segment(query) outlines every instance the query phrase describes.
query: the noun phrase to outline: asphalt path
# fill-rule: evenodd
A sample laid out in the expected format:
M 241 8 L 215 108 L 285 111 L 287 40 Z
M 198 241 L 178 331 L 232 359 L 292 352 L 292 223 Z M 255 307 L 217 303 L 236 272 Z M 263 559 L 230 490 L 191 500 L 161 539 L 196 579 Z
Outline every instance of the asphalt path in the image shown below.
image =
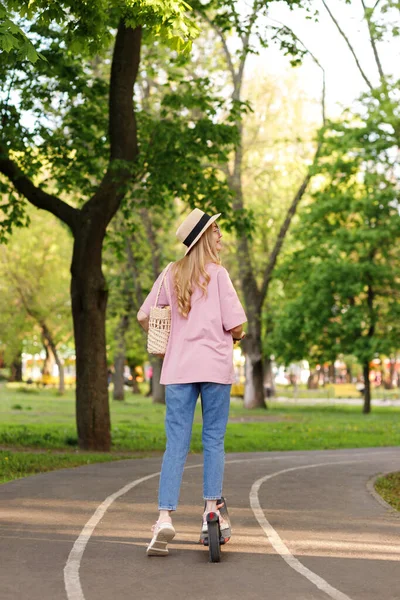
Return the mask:
M 230 454 L 226 456 L 225 483 L 224 489 L 232 522 L 232 539 L 222 550 L 222 561 L 218 564 L 208 563 L 208 550 L 198 544 L 202 510 L 202 456 L 189 455 L 184 474 L 179 508 L 173 519 L 178 534 L 170 545 L 168 557 L 147 557 L 145 551 L 157 513 L 157 489 L 161 457 L 121 461 L 57 471 L 0 485 L 0 600 L 90 600 L 217 599 L 320 600 L 400 600 L 400 516 L 372 493 L 372 480 L 379 474 L 400 469 L 400 448 L 370 448 L 351 450 Z

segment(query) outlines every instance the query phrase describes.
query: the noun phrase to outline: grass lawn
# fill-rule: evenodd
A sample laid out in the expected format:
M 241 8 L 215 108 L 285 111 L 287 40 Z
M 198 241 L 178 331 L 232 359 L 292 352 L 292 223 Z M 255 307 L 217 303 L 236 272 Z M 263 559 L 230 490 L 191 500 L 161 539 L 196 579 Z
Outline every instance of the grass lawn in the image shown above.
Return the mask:
M 16 479 L 43 472 L 101 462 L 105 462 L 122 458 L 127 458 L 120 455 L 112 455 L 97 453 L 85 453 L 79 454 L 70 452 L 68 453 L 54 453 L 54 451 L 47 451 L 39 453 L 26 452 L 22 451 L 0 451 L 0 483 L 4 483 Z
M 320 405 L 316 406 L 287 405 L 269 402 L 269 410 L 258 409 L 250 411 L 243 408 L 243 401 L 233 398 L 225 442 L 226 452 L 237 452 L 323 449 L 390 446 L 400 445 L 400 409 L 392 407 L 374 407 L 371 415 L 363 415 L 359 406 Z M 44 470 L 96 461 L 93 454 L 77 453 L 74 392 L 70 390 L 62 397 L 58 397 L 55 390 L 24 389 L 0 384 L 0 447 L 8 451 L 8 460 L 0 456 L 0 482 L 7 472 L 4 463 L 10 462 L 10 451 L 39 449 L 58 452 L 36 454 L 36 459 L 27 456 L 26 464 L 30 461 L 47 466 Z M 119 458 L 116 453 L 122 452 L 145 453 L 164 450 L 165 445 L 164 422 L 165 406 L 152 404 L 151 399 L 127 392 L 125 402 L 110 402 L 112 426 L 112 455 L 96 454 L 104 460 Z M 191 452 L 201 452 L 201 408 L 199 402 L 195 414 Z M 23 466 L 15 466 L 15 471 L 23 474 L 28 473 Z
M 375 488 L 385 501 L 389 503 L 392 507 L 399 511 L 400 511 L 400 472 L 394 472 L 382 477 L 378 478 L 375 484 Z

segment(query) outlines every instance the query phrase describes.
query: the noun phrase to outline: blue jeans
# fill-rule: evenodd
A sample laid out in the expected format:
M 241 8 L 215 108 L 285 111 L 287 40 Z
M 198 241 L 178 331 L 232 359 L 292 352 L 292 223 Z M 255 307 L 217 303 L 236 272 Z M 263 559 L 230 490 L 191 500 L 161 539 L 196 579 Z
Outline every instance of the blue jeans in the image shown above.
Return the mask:
M 199 394 L 201 395 L 203 418 L 202 438 L 204 467 L 203 478 L 203 491 L 204 499 L 219 499 L 222 494 L 225 455 L 224 448 L 224 440 L 229 413 L 231 385 L 215 383 L 187 383 L 166 385 L 166 410 L 165 425 L 167 440 L 166 450 L 163 458 L 159 489 L 159 510 L 170 510 L 175 511 L 177 508 L 183 472 L 190 445 L 195 408 Z

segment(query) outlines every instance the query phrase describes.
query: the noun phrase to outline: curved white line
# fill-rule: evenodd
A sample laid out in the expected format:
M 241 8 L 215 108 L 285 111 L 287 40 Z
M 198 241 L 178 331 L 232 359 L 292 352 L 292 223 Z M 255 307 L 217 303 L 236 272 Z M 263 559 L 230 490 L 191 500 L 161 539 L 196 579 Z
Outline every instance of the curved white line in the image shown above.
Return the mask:
M 335 600 L 351 600 L 351 598 L 332 586 L 325 580 L 302 564 L 298 559 L 294 557 L 279 535 L 266 518 L 259 501 L 258 493 L 261 486 L 265 481 L 282 474 L 298 470 L 340 464 L 346 464 L 364 461 L 344 461 L 326 462 L 289 468 L 281 470 L 263 477 L 254 482 L 250 492 L 250 504 L 254 514 L 259 524 L 266 534 L 271 544 L 275 550 L 285 561 L 288 565 L 311 582 L 319 589 Z
M 135 480 L 121 488 L 116 492 L 105 499 L 98 507 L 95 512 L 83 528 L 75 542 L 68 557 L 64 571 L 64 584 L 68 600 L 85 600 L 80 580 L 79 573 L 82 557 L 88 542 L 95 528 L 113 502 L 139 484 L 158 476 L 161 473 L 158 471 L 142 478 Z M 294 454 L 289 456 L 259 457 L 247 459 L 234 459 L 226 461 L 225 464 L 234 464 L 246 462 L 250 462 L 283 460 L 297 458 L 304 458 L 305 454 Z M 203 466 L 203 462 L 196 465 L 185 466 L 185 470 Z M 383 452 L 369 452 L 368 456 L 375 454 L 383 455 Z M 353 453 L 352 457 L 361 456 L 365 457 L 365 453 L 354 454 Z M 276 475 L 287 470 L 278 472 L 270 476 Z M 337 454 L 332 454 L 328 456 L 337 457 Z M 335 462 L 331 464 L 337 464 L 337 460 Z
M 157 476 L 161 472 L 157 472 L 136 480 L 128 484 L 113 494 L 107 497 L 98 507 L 93 515 L 85 525 L 75 542 L 71 551 L 68 557 L 66 565 L 64 569 L 64 582 L 68 600 L 85 600 L 79 577 L 79 572 L 81 560 L 87 544 L 95 528 L 104 515 L 107 510 L 115 500 L 129 491 L 141 483 Z

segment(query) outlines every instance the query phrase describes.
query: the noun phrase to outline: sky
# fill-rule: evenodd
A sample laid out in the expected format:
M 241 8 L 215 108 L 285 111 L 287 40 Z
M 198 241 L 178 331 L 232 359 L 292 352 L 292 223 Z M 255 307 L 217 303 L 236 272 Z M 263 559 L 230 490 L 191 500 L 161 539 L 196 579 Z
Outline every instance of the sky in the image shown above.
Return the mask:
M 297 9 L 290 11 L 284 2 L 277 2 L 272 4 L 269 11 L 270 23 L 276 20 L 290 27 L 299 38 L 316 57 L 325 70 L 327 87 L 326 98 L 328 117 L 337 117 L 342 111 L 342 106 L 349 106 L 367 87 L 344 40 L 330 18 L 321 1 L 313 3 L 319 10 L 319 21 L 307 20 L 305 11 Z M 353 1 L 349 4 L 345 4 L 344 0 L 327 0 L 327 4 L 344 31 L 349 37 L 367 76 L 373 84 L 378 83 L 378 74 L 369 39 L 367 26 L 363 20 L 361 0 Z M 263 50 L 259 57 L 250 57 L 247 73 L 248 77 L 254 76 L 254 72 L 261 71 L 275 75 L 290 69 L 289 60 L 282 55 L 282 51 L 276 47 Z M 306 57 L 302 66 L 296 68 L 303 87 L 311 97 L 320 98 L 322 82 L 321 71 L 310 57 Z M 379 50 L 385 72 L 400 76 L 400 40 L 394 42 L 380 44 Z

